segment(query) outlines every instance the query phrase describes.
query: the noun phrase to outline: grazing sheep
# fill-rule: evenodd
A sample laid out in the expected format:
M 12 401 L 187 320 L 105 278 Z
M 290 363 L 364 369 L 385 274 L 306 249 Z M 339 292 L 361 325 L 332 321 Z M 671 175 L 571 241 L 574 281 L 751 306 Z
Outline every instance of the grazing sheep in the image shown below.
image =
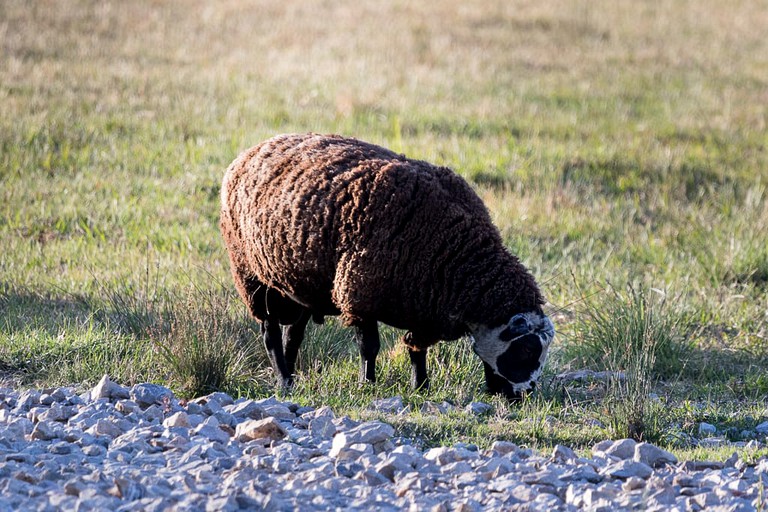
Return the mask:
M 536 385 L 555 327 L 541 309 L 544 300 L 533 277 L 505 247 L 483 203 L 466 182 L 449 169 L 410 159 L 369 143 L 333 135 L 295 134 L 277 136 L 242 153 L 228 168 L 222 184 L 221 230 L 228 251 L 236 288 L 252 314 L 260 323 L 270 360 L 283 385 L 291 386 L 297 354 L 310 316 L 321 323 L 324 315 L 341 315 L 342 324 L 355 327 L 362 360 L 361 379 L 375 382 L 375 360 L 380 348 L 377 321 L 408 331 L 403 338 L 411 358 L 413 386 L 427 388 L 426 349 L 440 340 L 452 340 L 471 333 L 474 351 L 483 360 L 488 391 L 516 399 Z

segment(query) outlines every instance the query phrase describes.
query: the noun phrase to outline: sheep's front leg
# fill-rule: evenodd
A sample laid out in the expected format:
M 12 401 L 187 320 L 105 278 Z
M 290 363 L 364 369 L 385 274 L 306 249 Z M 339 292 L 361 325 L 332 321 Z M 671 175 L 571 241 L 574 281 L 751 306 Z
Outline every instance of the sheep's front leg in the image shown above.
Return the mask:
M 276 319 L 268 319 L 261 324 L 265 348 L 277 377 L 277 382 L 278 386 L 285 388 L 290 386 L 291 378 L 291 373 L 289 370 L 284 356 L 282 342 L 282 335 L 279 323 Z
M 286 327 L 283 332 L 283 337 L 284 353 L 286 362 L 287 370 L 290 375 L 288 385 L 293 385 L 293 380 L 295 372 L 295 367 L 299 349 L 302 343 L 305 333 L 306 326 L 310 318 L 310 314 L 308 310 L 304 310 L 298 320 L 294 323 Z
M 380 347 L 380 343 L 377 324 L 376 320 L 366 320 L 356 327 L 356 333 L 355 337 L 360 349 L 362 363 L 360 376 L 360 380 L 372 383 L 376 382 L 375 368 L 376 370 L 376 360 Z
M 413 389 L 418 390 L 425 391 L 429 389 L 429 382 L 426 363 L 427 359 L 427 348 L 418 350 L 408 346 L 408 351 L 412 367 L 412 375 L 411 382 Z

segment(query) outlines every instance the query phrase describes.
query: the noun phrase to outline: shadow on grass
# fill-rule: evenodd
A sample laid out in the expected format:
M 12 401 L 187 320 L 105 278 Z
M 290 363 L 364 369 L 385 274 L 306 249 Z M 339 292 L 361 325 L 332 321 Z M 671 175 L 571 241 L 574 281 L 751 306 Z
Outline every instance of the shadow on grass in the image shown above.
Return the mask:
M 0 379 L 14 384 L 47 386 L 57 384 L 94 383 L 105 373 L 127 385 L 141 381 L 160 382 L 172 386 L 182 396 L 197 395 L 219 390 L 242 394 L 260 387 L 255 375 L 264 367 L 264 358 L 258 353 L 253 322 L 229 310 L 230 294 L 197 289 L 181 294 L 162 292 L 162 297 L 131 291 L 126 284 L 102 288 L 101 294 L 92 297 L 74 294 L 47 295 L 19 287 L 0 284 Z
M 0 284 L 0 335 L 9 336 L 19 332 L 34 330 L 41 331 L 51 336 L 56 336 L 61 333 L 62 327 L 88 323 L 94 313 L 94 309 L 86 296 L 74 294 L 54 297 L 27 290 L 19 290 L 4 284 Z
M 95 330 L 94 309 L 86 297 L 79 295 L 50 296 L 30 290 L 19 289 L 1 283 L 0 288 L 0 360 L 0 379 L 14 384 L 29 385 L 41 380 L 45 381 L 56 368 L 61 368 L 66 361 L 80 359 L 89 351 L 85 338 L 92 338 Z M 76 342 L 81 335 L 83 342 Z

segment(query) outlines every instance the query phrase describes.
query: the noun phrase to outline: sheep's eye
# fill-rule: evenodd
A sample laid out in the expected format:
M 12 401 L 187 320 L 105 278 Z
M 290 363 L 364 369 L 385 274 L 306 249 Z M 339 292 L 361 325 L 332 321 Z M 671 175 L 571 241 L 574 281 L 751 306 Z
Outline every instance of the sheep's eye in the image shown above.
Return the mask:
M 525 318 L 521 316 L 517 316 L 512 322 L 512 326 L 518 329 L 522 329 L 527 327 L 528 322 Z

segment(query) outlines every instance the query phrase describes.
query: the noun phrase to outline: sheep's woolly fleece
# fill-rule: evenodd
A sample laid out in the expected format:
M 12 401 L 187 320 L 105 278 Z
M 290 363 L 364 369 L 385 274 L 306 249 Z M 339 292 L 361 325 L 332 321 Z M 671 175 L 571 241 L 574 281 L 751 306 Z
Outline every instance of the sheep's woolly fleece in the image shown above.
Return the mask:
M 242 153 L 230 166 L 223 181 L 221 227 L 239 294 L 251 303 L 262 284 L 312 311 L 313 315 L 340 314 L 344 324 L 352 325 L 367 317 L 413 332 L 413 339 L 430 345 L 440 339 L 454 339 L 466 333 L 468 324 L 500 325 L 516 313 L 538 309 L 544 300 L 532 276 L 505 247 L 482 201 L 463 179 L 447 168 L 412 159 L 363 141 L 335 136 L 306 134 L 277 136 Z M 264 305 L 251 304 L 251 312 L 260 320 L 267 319 Z

